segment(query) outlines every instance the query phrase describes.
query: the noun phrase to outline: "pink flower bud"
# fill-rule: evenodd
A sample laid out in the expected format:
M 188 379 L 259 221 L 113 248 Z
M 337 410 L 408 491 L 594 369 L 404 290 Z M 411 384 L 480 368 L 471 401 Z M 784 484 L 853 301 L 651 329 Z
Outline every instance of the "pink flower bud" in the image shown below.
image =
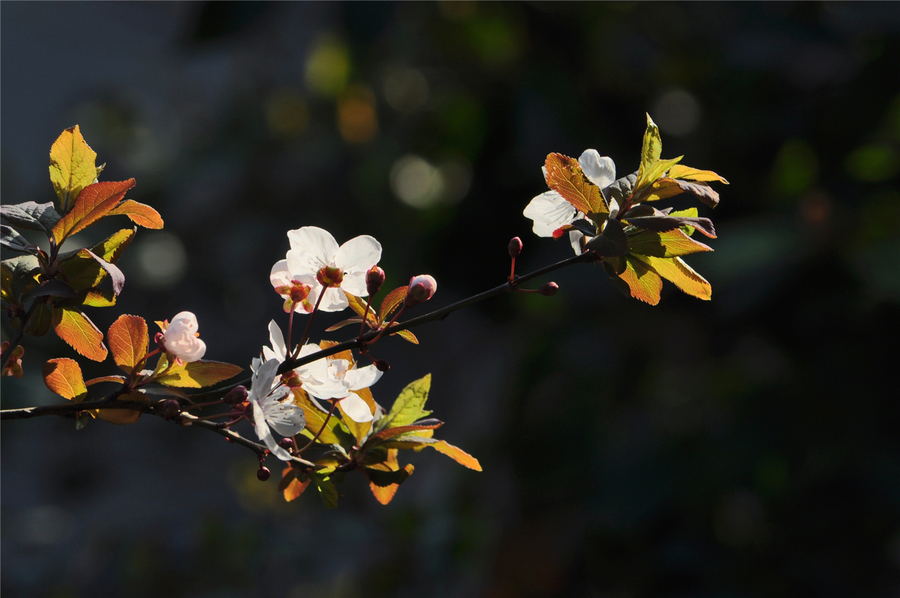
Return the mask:
M 248 400 L 249 394 L 245 386 L 240 385 L 230 390 L 223 398 L 223 400 L 226 404 L 237 405 Z
M 198 338 L 198 324 L 196 316 L 192 312 L 184 311 L 176 315 L 166 329 L 164 333 L 165 338 L 164 343 L 165 349 L 183 362 L 195 362 L 202 358 L 206 350 L 206 344 Z
M 407 294 L 404 303 L 404 308 L 410 308 L 415 306 L 430 299 L 436 291 L 437 284 L 435 279 L 429 275 L 418 275 L 410 280 Z
M 385 280 L 385 274 L 384 270 L 376 265 L 369 270 L 366 275 L 366 282 L 367 292 L 369 296 L 373 296 L 379 291 Z
M 261 467 L 257 472 L 257 476 L 258 480 L 264 482 L 269 479 L 271 475 L 271 471 L 266 467 Z
M 538 293 L 545 296 L 554 296 L 559 289 L 559 286 L 554 282 L 548 282 L 543 285 L 538 289 Z
M 509 254 L 512 258 L 516 258 L 521 252 L 523 247 L 523 243 L 519 237 L 515 237 L 509 241 L 508 248 Z

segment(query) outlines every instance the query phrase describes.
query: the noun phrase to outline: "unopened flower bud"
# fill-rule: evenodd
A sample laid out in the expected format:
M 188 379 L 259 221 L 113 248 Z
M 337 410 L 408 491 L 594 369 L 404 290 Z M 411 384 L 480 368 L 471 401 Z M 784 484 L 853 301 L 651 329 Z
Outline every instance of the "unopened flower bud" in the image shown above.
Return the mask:
M 366 272 L 366 283 L 368 296 L 373 296 L 379 291 L 385 280 L 385 274 L 384 270 L 376 265 Z
M 249 395 L 247 389 L 243 385 L 239 385 L 231 390 L 223 397 L 223 401 L 228 404 L 235 405 L 242 403 L 248 399 Z
M 289 437 L 286 437 L 281 439 L 278 443 L 281 447 L 289 451 L 294 447 L 294 443 L 293 439 Z
M 543 285 L 538 289 L 538 293 L 545 296 L 554 296 L 559 289 L 559 286 L 554 282 L 548 282 Z
M 376 359 L 374 362 L 375 367 L 382 372 L 387 372 L 390 368 L 390 364 L 386 361 L 382 359 Z
M 509 254 L 513 259 L 519 256 L 521 252 L 523 247 L 523 243 L 519 237 L 515 237 L 509 241 L 508 248 Z
M 165 418 L 168 419 L 178 415 L 181 409 L 180 404 L 177 400 L 173 399 L 170 399 L 163 401 L 160 411 Z
M 264 482 L 269 479 L 271 475 L 271 471 L 266 467 L 261 467 L 257 472 L 257 476 L 258 480 Z
M 429 275 L 418 275 L 410 280 L 407 294 L 404 303 L 404 308 L 410 308 L 415 306 L 430 299 L 436 291 L 437 284 L 435 279 Z

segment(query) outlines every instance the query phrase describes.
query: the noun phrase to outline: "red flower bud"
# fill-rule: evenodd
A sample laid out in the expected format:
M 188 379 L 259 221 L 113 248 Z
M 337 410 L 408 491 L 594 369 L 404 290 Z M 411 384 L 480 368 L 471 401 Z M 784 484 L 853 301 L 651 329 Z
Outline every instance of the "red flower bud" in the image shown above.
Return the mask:
M 366 280 L 367 292 L 369 296 L 373 296 L 379 291 L 385 280 L 385 274 L 384 270 L 376 265 L 369 270 L 366 275 Z
M 512 258 L 516 258 L 521 252 L 523 247 L 523 243 L 519 237 L 515 237 L 509 241 L 508 248 L 509 254 Z
M 376 359 L 374 362 L 375 367 L 380 371 L 385 372 L 389 370 L 390 366 L 388 362 L 382 359 Z
M 415 306 L 430 299 L 436 291 L 437 284 L 435 279 L 429 275 L 418 275 L 410 280 L 407 294 L 404 303 L 404 308 L 410 308 Z
M 554 296 L 559 289 L 559 286 L 554 282 L 548 282 L 543 285 L 538 289 L 538 293 L 545 296 Z
M 289 437 L 286 437 L 279 440 L 278 444 L 283 448 L 289 451 L 294 447 L 294 443 L 293 439 Z
M 166 419 L 169 419 L 179 414 L 181 409 L 180 404 L 177 400 L 173 399 L 169 399 L 162 402 L 161 412 Z
M 258 480 L 264 482 L 269 479 L 271 475 L 271 471 L 266 467 L 261 467 L 257 472 L 257 476 Z

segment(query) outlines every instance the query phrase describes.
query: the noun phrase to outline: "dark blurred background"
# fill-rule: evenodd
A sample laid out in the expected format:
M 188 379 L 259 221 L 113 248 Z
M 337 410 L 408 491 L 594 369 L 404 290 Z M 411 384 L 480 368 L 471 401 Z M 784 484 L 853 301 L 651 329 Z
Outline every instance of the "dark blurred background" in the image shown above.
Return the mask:
M 621 176 L 636 170 L 647 111 L 661 127 L 664 155 L 727 177 L 718 209 L 700 208 L 716 222 L 715 252 L 687 259 L 714 287 L 711 303 L 682 295 L 667 283 L 660 306 L 649 307 L 619 295 L 600 268 L 582 266 L 555 273 L 559 295 L 502 297 L 418 329 L 420 347 L 388 339 L 376 348 L 394 367 L 372 390 L 388 406 L 404 385 L 432 371 L 431 410 L 446 423 L 438 435 L 479 457 L 485 472 L 475 473 L 432 451 L 409 456 L 417 469 L 388 507 L 377 504 L 360 476 L 347 477 L 339 509 L 326 512 L 314 490 L 286 505 L 272 481 L 259 483 L 255 456 L 204 431 L 181 429 L 149 416 L 126 428 L 95 422 L 77 433 L 71 419 L 43 418 L 2 424 L 2 591 L 5 596 L 367 597 L 372 596 L 700 596 L 705 597 L 900 596 L 900 407 L 895 386 L 900 293 L 900 3 L 567 4 L 563 3 L 2 3 L 2 201 L 53 200 L 47 169 L 50 143 L 76 122 L 106 168 L 103 180 L 137 179 L 130 197 L 156 207 L 167 222 L 164 231 L 141 230 L 120 263 L 128 279 L 117 308 L 89 312 L 103 331 L 122 312 L 160 321 L 186 309 L 197 312 L 208 358 L 246 365 L 267 341 L 266 323 L 286 320 L 268 281 L 269 268 L 289 249 L 285 231 L 307 225 L 325 227 L 341 242 L 363 233 L 382 240 L 389 285 L 427 271 L 440 281 L 434 308 L 501 283 L 508 271 L 507 240 L 518 234 L 525 242 L 521 273 L 571 255 L 566 243 L 536 238 L 521 209 L 546 188 L 539 168 L 550 151 L 577 156 L 587 147 L 614 158 Z M 51 336 L 27 340 L 24 379 L 2 379 L 3 408 L 57 403 L 38 376 L 44 359 L 76 354 Z M 79 234 L 71 246 L 93 244 L 125 222 Z M 109 372 L 110 362 L 86 369 L 86 377 Z M 343 313 L 317 320 L 319 333 Z

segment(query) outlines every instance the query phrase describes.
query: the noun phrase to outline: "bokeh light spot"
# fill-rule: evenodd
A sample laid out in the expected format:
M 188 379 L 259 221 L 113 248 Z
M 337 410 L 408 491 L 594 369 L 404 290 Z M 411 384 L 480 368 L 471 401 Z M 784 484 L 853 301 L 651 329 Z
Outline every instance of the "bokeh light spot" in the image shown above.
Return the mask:
M 785 196 L 795 196 L 808 189 L 815 181 L 818 175 L 818 161 L 815 151 L 807 142 L 797 139 L 788 139 L 777 153 L 771 176 L 773 186 L 777 192 Z
M 363 86 L 350 86 L 341 96 L 338 103 L 338 126 L 341 136 L 349 143 L 361 144 L 369 141 L 376 135 L 378 128 L 377 116 L 375 104 L 375 97 L 371 90 Z
M 847 156 L 845 163 L 846 170 L 853 178 L 865 182 L 882 182 L 894 177 L 900 169 L 900 156 L 892 147 L 882 144 L 870 144 L 856 149 Z
M 393 194 L 404 203 L 414 208 L 423 209 L 431 207 L 440 201 L 445 187 L 444 179 L 439 168 L 434 166 L 420 156 L 412 155 L 406 155 L 397 160 L 390 171 L 390 184 Z
M 327 35 L 320 39 L 310 54 L 306 64 L 306 81 L 310 88 L 323 95 L 336 96 L 348 85 L 351 64 L 349 52 L 345 44 L 335 36 Z
M 700 122 L 702 110 L 699 103 L 695 97 L 684 89 L 676 88 L 664 92 L 659 96 L 655 103 L 651 114 L 663 133 L 675 136 L 684 136 L 692 133 Z
M 182 279 L 187 269 L 187 253 L 183 244 L 178 237 L 170 233 L 160 231 L 155 232 L 144 240 L 136 242 L 134 250 L 137 260 L 137 274 L 134 278 L 140 281 L 141 286 L 160 288 L 167 288 L 172 286 Z

